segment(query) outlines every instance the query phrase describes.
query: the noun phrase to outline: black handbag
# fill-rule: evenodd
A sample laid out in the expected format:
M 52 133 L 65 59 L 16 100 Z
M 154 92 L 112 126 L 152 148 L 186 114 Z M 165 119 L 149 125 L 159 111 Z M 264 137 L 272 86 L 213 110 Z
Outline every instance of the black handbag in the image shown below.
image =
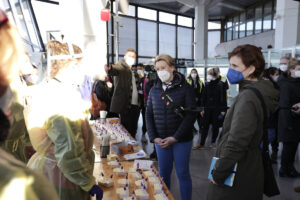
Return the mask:
M 265 102 L 262 95 L 258 89 L 251 87 L 250 87 L 246 89 L 248 89 L 252 90 L 256 95 L 260 101 L 262 105 L 264 115 L 263 132 L 263 137 L 262 141 L 263 145 L 262 154 L 262 158 L 264 170 L 264 194 L 269 197 L 275 196 L 280 194 L 276 179 L 275 178 L 269 153 L 268 144 L 268 130 L 267 132 L 268 120 L 266 106 Z

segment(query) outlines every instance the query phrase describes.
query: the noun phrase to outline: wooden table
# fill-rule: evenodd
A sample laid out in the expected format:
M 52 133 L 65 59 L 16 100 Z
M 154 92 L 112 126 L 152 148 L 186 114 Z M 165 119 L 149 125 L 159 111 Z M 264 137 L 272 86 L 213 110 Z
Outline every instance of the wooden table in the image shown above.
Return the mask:
M 116 193 L 116 189 L 119 187 L 117 182 L 119 178 L 120 179 L 125 178 L 125 176 L 121 177 L 119 177 L 114 173 L 113 173 L 113 169 L 107 164 L 107 160 L 106 158 L 100 158 L 100 144 L 96 137 L 94 141 L 96 148 L 95 152 L 97 157 L 96 161 L 100 159 L 100 162 L 96 162 L 94 166 L 94 176 L 97 178 L 101 177 L 101 173 L 103 173 L 105 177 L 109 178 L 112 174 L 114 175 L 113 176 L 114 186 L 108 188 L 101 186 L 100 186 L 104 193 L 103 198 L 103 200 L 119 200 L 120 198 L 118 194 Z M 125 172 L 128 172 L 130 168 L 133 168 L 134 162 L 135 161 L 128 161 L 120 159 L 121 160 L 120 162 L 124 168 Z M 131 177 L 131 173 L 129 171 L 129 185 L 130 195 L 132 194 L 132 190 L 138 189 L 135 185 L 135 180 Z M 154 190 L 152 185 L 148 182 L 148 187 L 147 191 L 149 195 L 149 200 L 154 200 Z M 174 200 L 173 196 L 168 189 L 164 182 L 163 181 L 164 193 L 168 193 L 168 196 L 169 200 Z M 135 151 L 140 151 L 138 150 L 143 149 L 139 146 L 134 146 Z M 157 168 L 156 170 L 154 166 L 153 168 L 157 173 Z M 111 153 L 113 153 L 112 151 L 111 149 Z

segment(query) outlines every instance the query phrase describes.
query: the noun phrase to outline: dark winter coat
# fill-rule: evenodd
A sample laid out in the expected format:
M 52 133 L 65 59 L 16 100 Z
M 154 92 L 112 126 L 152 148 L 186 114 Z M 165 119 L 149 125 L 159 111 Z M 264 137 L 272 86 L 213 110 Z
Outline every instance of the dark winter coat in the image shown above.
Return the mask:
M 278 102 L 279 92 L 275 89 L 270 81 L 263 80 L 256 82 L 252 82 L 243 80 L 240 85 L 241 90 L 235 101 L 227 113 L 224 123 L 223 128 L 215 156 L 220 158 L 216 163 L 215 167 L 212 174 L 214 181 L 219 185 L 210 184 L 208 195 L 208 200 L 261 200 L 263 196 L 263 167 L 260 146 L 263 134 L 263 109 L 259 99 L 257 97 L 254 92 L 244 87 L 255 87 L 260 91 L 264 98 L 267 108 L 269 114 L 274 112 L 278 107 Z M 237 170 L 234 182 L 232 187 L 224 186 L 224 182 L 231 172 L 237 162 Z
M 284 142 L 300 142 L 300 116 L 292 112 L 289 108 L 290 108 L 295 104 L 300 102 L 300 78 L 293 78 L 286 75 L 283 75 L 278 83 L 278 84 L 280 88 L 280 99 L 279 103 L 281 108 L 285 108 L 279 110 L 278 127 L 279 141 Z
M 162 87 L 162 83 L 159 79 L 156 84 L 151 88 L 147 104 L 146 113 L 146 124 L 149 137 L 151 142 L 153 142 L 155 138 L 165 138 L 171 136 L 175 137 L 179 142 L 183 142 L 192 140 L 193 136 L 193 132 L 192 131 L 196 116 L 195 113 L 189 112 L 185 113 L 184 118 L 182 118 L 174 112 L 174 109 L 167 107 L 165 103 L 161 98 L 161 95 L 164 91 Z M 174 78 L 172 82 L 171 86 L 166 89 L 166 92 L 176 104 L 180 105 L 185 108 L 195 106 L 195 99 L 194 92 L 190 85 L 186 81 L 183 75 L 177 72 L 174 72 Z
M 115 65 L 108 71 L 108 75 L 113 76 L 114 76 L 114 90 L 111 102 L 110 112 L 121 114 L 120 113 L 126 112 L 126 110 L 130 109 L 131 104 L 132 92 L 132 72 L 128 65 L 123 61 L 120 61 Z M 138 87 L 139 78 L 137 73 L 134 70 L 133 74 L 134 73 L 136 81 L 136 86 Z

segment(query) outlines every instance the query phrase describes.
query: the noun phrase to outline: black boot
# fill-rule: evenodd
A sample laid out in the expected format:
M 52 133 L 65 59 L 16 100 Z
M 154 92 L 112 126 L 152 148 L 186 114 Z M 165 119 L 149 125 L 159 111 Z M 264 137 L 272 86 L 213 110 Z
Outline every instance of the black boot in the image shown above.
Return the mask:
M 293 167 L 288 169 L 281 167 L 279 171 L 279 176 L 282 177 L 286 177 L 295 178 L 300 176 L 300 173 Z

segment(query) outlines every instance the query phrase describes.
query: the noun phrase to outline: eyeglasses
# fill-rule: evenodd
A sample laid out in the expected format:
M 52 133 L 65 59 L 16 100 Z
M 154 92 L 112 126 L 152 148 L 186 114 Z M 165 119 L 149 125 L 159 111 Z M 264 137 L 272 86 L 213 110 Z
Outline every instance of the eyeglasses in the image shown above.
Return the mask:
M 1 27 L 1 26 L 7 23 L 8 19 L 7 14 L 6 16 L 5 12 L 0 9 L 0 29 Z

